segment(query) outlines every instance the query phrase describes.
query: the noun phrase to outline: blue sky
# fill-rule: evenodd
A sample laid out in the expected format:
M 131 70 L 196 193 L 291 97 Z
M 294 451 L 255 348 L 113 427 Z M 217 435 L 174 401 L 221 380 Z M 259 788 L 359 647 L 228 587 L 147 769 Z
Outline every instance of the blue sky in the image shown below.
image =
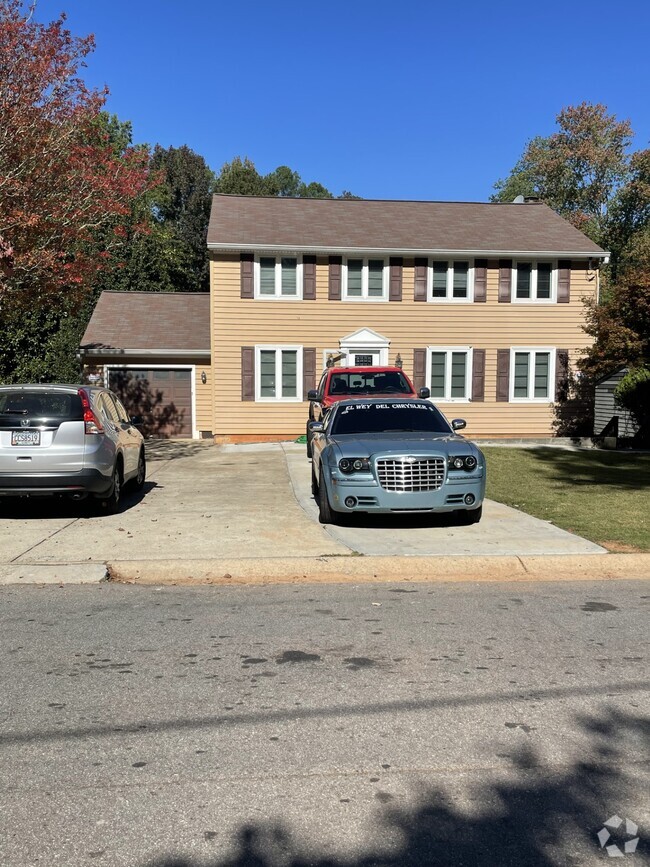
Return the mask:
M 215 171 L 237 155 L 248 156 L 263 174 L 284 163 L 299 172 L 305 182 L 318 181 L 338 195 L 344 188 L 365 198 L 486 201 L 496 180 L 508 174 L 531 137 L 553 133 L 556 115 L 564 107 L 586 101 L 603 103 L 620 119 L 629 118 L 636 134 L 633 149 L 648 147 L 650 139 L 649 89 L 650 81 L 650 2 L 624 0 L 618 3 L 548 0 L 544 3 L 413 0 L 320 0 L 249 0 L 229 3 L 213 0 L 38 0 L 36 19 L 47 22 L 65 10 L 69 27 L 76 35 L 95 34 L 97 45 L 84 76 L 90 84 L 111 88 L 107 109 L 133 124 L 135 142 L 192 147 Z

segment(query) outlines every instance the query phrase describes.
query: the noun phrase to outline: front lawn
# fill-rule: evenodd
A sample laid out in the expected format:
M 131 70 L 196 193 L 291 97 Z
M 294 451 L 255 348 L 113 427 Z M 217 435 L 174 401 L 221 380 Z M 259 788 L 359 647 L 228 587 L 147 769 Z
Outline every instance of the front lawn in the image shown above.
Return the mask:
M 650 551 L 650 455 L 631 454 L 597 450 L 569 450 L 545 447 L 534 448 L 486 447 L 484 451 L 487 463 L 487 497 L 514 507 L 584 537 L 613 551 Z

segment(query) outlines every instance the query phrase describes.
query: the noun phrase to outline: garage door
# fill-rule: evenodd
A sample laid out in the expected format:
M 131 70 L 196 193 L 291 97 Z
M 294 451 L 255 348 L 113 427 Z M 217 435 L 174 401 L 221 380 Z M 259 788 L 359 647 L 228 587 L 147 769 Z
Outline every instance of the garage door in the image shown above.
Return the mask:
M 130 414 L 143 416 L 142 432 L 145 436 L 170 438 L 172 437 L 191 438 L 193 433 L 191 371 L 186 369 L 162 368 L 145 369 L 135 368 L 109 370 L 109 387 L 118 394 Z

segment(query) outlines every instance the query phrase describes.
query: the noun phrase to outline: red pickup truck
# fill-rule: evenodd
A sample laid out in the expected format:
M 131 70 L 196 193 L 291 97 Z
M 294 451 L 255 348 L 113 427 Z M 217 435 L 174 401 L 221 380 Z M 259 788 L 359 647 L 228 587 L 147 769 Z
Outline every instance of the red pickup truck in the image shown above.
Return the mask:
M 309 421 L 320 421 L 327 410 L 338 401 L 351 398 L 378 397 L 401 395 L 412 398 L 428 398 L 430 394 L 429 388 L 421 388 L 417 393 L 409 377 L 398 367 L 377 366 L 373 367 L 333 367 L 326 369 L 321 378 L 318 389 L 308 391 L 309 407 L 309 419 L 307 426 L 307 455 L 311 458 L 311 433 L 309 427 Z

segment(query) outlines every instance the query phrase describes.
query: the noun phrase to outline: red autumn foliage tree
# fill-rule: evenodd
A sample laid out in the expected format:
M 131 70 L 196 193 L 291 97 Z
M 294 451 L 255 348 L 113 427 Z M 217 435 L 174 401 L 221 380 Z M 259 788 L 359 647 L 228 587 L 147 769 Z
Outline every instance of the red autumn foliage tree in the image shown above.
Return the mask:
M 119 154 L 109 142 L 105 125 L 99 122 L 107 91 L 90 90 L 78 74 L 87 56 L 94 50 L 94 37 L 75 37 L 65 27 L 65 15 L 47 25 L 34 21 L 35 3 L 25 9 L 20 0 L 0 0 L 0 300 L 3 306 L 44 303 L 63 292 L 83 298 L 123 229 L 123 217 L 130 213 L 133 200 L 150 185 L 147 149 L 130 147 Z

